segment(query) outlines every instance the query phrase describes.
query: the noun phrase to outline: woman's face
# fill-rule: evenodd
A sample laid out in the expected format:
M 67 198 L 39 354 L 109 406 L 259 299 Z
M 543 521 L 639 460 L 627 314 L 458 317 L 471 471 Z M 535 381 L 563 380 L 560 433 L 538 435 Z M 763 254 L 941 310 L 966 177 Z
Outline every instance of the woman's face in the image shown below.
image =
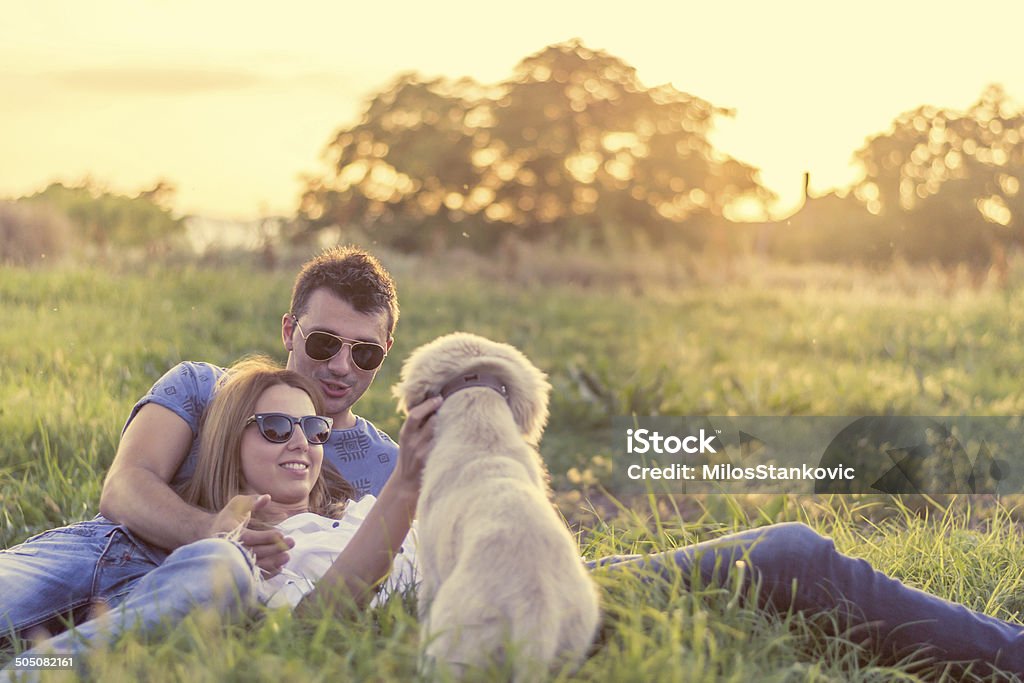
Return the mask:
M 319 476 L 323 459 L 323 446 L 309 443 L 300 425 L 293 425 L 290 438 L 282 443 L 271 442 L 262 435 L 257 424 L 254 422 L 245 427 L 241 445 L 241 465 L 244 481 L 243 494 L 270 494 L 273 502 L 282 505 L 303 507 L 308 505 L 310 491 Z M 301 417 L 316 414 L 311 398 L 303 390 L 285 385 L 276 385 L 269 388 L 261 395 L 256 404 L 255 413 L 281 413 L 294 417 Z

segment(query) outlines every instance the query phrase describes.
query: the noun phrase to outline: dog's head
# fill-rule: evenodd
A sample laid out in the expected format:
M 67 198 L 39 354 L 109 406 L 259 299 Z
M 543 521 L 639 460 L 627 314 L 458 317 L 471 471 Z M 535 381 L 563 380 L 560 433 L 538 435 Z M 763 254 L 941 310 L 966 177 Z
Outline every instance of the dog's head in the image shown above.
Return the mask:
M 510 345 L 493 341 L 470 333 L 456 332 L 438 338 L 416 349 L 403 364 L 400 382 L 393 389 L 401 411 L 405 412 L 429 396 L 437 395 L 454 380 L 458 381 L 472 374 L 495 379 L 497 384 L 503 385 L 506 398 L 518 427 L 528 442 L 535 444 L 539 441 L 548 417 L 548 400 L 550 388 L 546 375 L 532 364 L 522 352 Z

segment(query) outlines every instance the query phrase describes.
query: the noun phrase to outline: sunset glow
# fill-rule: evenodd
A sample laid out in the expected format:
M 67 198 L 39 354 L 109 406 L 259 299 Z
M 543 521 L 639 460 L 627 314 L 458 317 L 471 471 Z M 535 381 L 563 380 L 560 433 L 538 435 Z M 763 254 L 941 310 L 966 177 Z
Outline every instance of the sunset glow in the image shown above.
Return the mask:
M 114 190 L 132 193 L 165 178 L 177 187 L 176 211 L 235 218 L 294 213 L 302 186 L 301 175 L 322 171 L 321 151 L 338 128 L 356 123 L 367 100 L 404 71 L 451 78 L 467 76 L 489 86 L 511 77 L 516 63 L 546 46 L 575 37 L 634 66 L 647 87 L 665 83 L 736 113 L 718 121 L 711 139 L 720 151 L 761 169 L 761 181 L 780 197 L 772 211 L 783 215 L 800 202 L 803 172 L 810 172 L 812 193 L 849 185 L 858 176 L 851 157 L 868 136 L 885 131 L 898 114 L 924 104 L 967 108 L 990 82 L 1002 83 L 1011 99 L 1024 99 L 1024 71 L 1020 67 L 1015 30 L 1024 23 L 1024 4 L 985 0 L 970 7 L 918 2 L 844 5 L 804 2 L 702 4 L 639 2 L 611 14 L 581 2 L 518 4 L 514 13 L 490 16 L 472 2 L 417 3 L 388 9 L 323 2 L 255 9 L 249 4 L 117 0 L 99 7 L 50 0 L 8 6 L 0 33 L 0 151 L 0 197 L 12 198 L 39 190 L 55 179 L 74 183 L 88 176 Z M 385 191 L 410 180 L 383 166 L 365 169 Z M 595 172 L 593 157 L 574 157 L 570 171 L 579 179 Z M 731 213 L 738 218 L 760 218 L 757 205 L 734 206 Z M 1006 208 L 991 200 L 978 208 L 998 222 Z M 634 142 L 611 134 L 602 143 L 608 151 Z M 487 206 L 484 189 L 475 196 L 443 199 Z M 606 171 L 629 178 L 629 168 L 614 166 Z M 575 202 L 585 211 L 589 197 L 580 195 Z M 666 212 L 678 210 L 676 200 L 663 204 Z M 511 208 L 491 205 L 486 210 L 500 213 Z M 678 201 L 699 203 L 701 197 L 685 196 Z M 493 150 L 479 149 L 480 164 Z

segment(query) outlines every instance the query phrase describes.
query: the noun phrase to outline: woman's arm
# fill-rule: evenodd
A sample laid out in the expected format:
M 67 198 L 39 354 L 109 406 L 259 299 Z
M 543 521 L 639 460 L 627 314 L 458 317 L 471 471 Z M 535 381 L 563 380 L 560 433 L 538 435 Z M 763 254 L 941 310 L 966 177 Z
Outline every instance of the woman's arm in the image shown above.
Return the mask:
M 325 574 L 321 577 L 313 591 L 306 595 L 297 607 L 299 613 L 322 609 L 325 605 L 337 613 L 353 608 L 361 609 L 367 605 L 390 570 L 396 554 L 409 530 L 419 493 L 399 485 L 393 475 L 381 492 L 380 496 L 350 541 Z
M 398 463 L 376 502 L 351 540 L 317 584 L 314 590 L 304 597 L 297 608 L 301 613 L 326 607 L 341 612 L 351 607 L 361 608 L 367 605 L 390 570 L 396 554 L 407 534 L 414 516 L 419 494 L 422 469 L 433 441 L 433 424 L 429 419 L 444 401 L 436 396 L 411 409 L 400 433 Z

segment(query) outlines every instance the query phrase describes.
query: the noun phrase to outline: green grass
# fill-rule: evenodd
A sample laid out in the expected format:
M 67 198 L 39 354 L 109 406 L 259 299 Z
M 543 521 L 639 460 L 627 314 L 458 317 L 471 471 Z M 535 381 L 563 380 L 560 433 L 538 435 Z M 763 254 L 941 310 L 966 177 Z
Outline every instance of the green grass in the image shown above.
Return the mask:
M 394 351 L 358 411 L 395 435 L 401 422 L 389 393 L 403 359 L 416 345 L 458 328 L 516 344 L 550 375 L 553 388 L 550 425 L 542 445 L 561 511 L 575 524 L 586 556 L 662 550 L 739 529 L 785 520 L 801 520 L 834 537 L 839 547 L 914 585 L 1014 622 L 1024 608 L 1024 551 L 1015 510 L 980 500 L 927 502 L 775 496 L 616 500 L 595 486 L 596 474 L 614 465 L 609 420 L 620 414 L 854 415 L 859 414 L 1024 414 L 1019 369 L 1024 361 L 1024 290 L 963 292 L 947 298 L 921 274 L 872 275 L 855 271 L 768 268 L 728 278 L 663 259 L 646 268 L 601 266 L 568 256 L 556 265 L 541 257 L 504 270 L 476 261 L 421 262 L 396 256 L 384 259 L 398 281 L 403 310 Z M 14 545 L 34 532 L 94 515 L 103 478 L 130 407 L 165 370 L 184 358 L 227 364 L 247 353 L 265 353 L 283 360 L 278 328 L 289 297 L 293 268 L 264 272 L 240 264 L 218 269 L 184 265 L 120 271 L 85 267 L 51 271 L 0 268 L 0 298 L 5 324 L 0 327 L 0 545 Z M 685 591 L 602 576 L 606 619 L 601 647 L 577 673 L 555 679 L 591 681 L 843 681 L 919 680 L 906 668 L 885 668 L 839 638 L 821 636 L 820 625 L 794 614 L 770 617 L 748 607 L 727 587 Z M 410 604 L 395 602 L 350 620 L 298 619 L 276 612 L 246 627 L 193 618 L 160 639 L 130 636 L 92 663 L 98 680 L 406 680 L 414 675 L 417 632 Z
M 813 681 L 982 680 L 955 674 L 944 678 L 941 671 L 880 663 L 841 636 L 823 635 L 830 623 L 829 614 L 813 618 L 796 614 L 768 615 L 746 605 L 752 596 L 733 584 L 682 589 L 681 576 L 665 582 L 642 582 L 639 577 L 598 571 L 605 619 L 597 649 L 578 672 L 553 676 L 556 681 Z M 199 613 L 159 637 L 130 634 L 109 650 L 99 650 L 87 661 L 96 680 L 199 681 L 304 680 L 413 681 L 418 643 L 414 601 L 395 598 L 383 607 L 342 620 L 324 614 L 298 619 L 283 611 L 266 612 L 246 625 L 225 625 L 214 615 Z M 834 538 L 840 549 L 858 554 L 904 580 L 961 601 L 969 606 L 1008 618 L 1017 612 L 1024 586 L 1018 567 L 1024 543 L 1005 515 L 980 528 L 967 528 L 962 513 L 934 508 L 925 517 L 897 506 L 899 517 L 878 527 L 855 525 L 859 512 L 839 504 L 803 518 Z M 673 547 L 680 543 L 713 538 L 740 527 L 692 525 L 659 516 L 654 510 L 633 510 L 634 524 L 628 529 L 605 527 L 593 535 L 586 552 L 601 556 L 625 550 Z M 501 680 L 501 669 L 496 667 L 470 680 Z

